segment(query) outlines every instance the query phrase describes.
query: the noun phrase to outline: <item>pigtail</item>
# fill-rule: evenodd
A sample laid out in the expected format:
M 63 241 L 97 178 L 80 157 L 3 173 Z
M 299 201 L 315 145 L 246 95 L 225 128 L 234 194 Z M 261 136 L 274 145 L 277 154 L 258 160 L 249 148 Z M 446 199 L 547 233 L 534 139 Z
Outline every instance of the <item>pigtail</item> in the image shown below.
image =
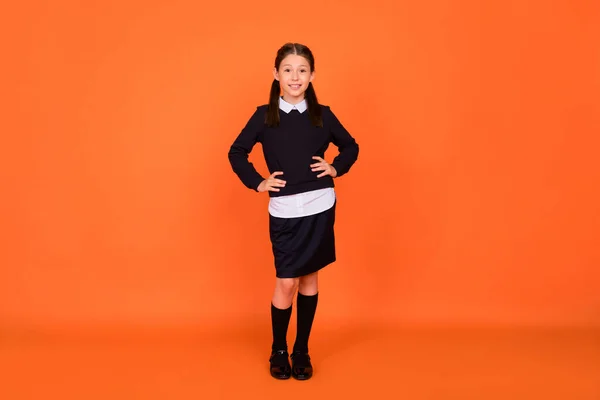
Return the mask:
M 268 106 L 267 112 L 265 118 L 265 123 L 270 127 L 274 127 L 279 126 L 280 119 L 279 118 L 279 99 L 281 91 L 279 81 L 274 79 L 271 87 Z
M 307 104 L 308 109 L 310 118 L 313 125 L 319 127 L 323 127 L 322 114 L 321 106 L 319 104 L 312 82 L 309 82 L 308 88 L 305 92 L 305 97 Z

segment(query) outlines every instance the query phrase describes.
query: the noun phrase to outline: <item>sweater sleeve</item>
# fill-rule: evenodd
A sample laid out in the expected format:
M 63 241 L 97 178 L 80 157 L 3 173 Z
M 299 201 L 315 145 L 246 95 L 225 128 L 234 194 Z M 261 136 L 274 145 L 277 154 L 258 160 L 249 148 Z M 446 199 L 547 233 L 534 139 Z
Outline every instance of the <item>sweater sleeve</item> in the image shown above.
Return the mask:
M 258 142 L 259 134 L 264 125 L 264 114 L 258 107 L 229 149 L 228 156 L 229 161 L 234 172 L 246 187 L 257 191 L 259 185 L 264 179 L 257 171 L 253 164 L 249 162 L 248 157 L 254 146 Z
M 359 147 L 356 141 L 344 127 L 329 107 L 326 107 L 326 114 L 324 115 L 329 121 L 330 129 L 332 136 L 332 143 L 339 148 L 339 154 L 334 159 L 331 165 L 337 170 L 337 177 L 340 177 L 348 172 L 357 159 L 359 151 Z

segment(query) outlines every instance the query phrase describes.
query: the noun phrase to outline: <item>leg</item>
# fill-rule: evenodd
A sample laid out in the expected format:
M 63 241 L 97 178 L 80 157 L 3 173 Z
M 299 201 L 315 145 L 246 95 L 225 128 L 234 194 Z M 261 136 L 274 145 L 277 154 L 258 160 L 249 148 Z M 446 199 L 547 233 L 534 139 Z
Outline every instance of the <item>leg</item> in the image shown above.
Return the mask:
M 293 362 L 292 371 L 292 375 L 297 379 L 303 380 L 308 379 L 312 376 L 312 367 L 308 353 L 308 342 L 316 310 L 318 299 L 318 271 L 300 278 L 297 302 L 297 335 L 292 356 Z
M 303 276 L 299 278 L 299 285 L 298 290 L 302 295 L 306 296 L 310 296 L 314 295 L 318 293 L 318 271 L 311 274 Z
M 277 278 L 272 300 L 271 305 L 271 314 L 273 338 L 272 349 L 270 360 L 270 365 L 271 375 L 278 379 L 289 379 L 291 372 L 291 367 L 289 363 L 287 347 L 287 334 L 292 308 L 293 297 L 298 287 L 299 278 Z
M 314 273 L 300 277 L 297 302 L 297 336 L 293 351 L 308 353 L 308 342 L 315 314 L 318 300 L 318 272 L 314 272 Z
M 274 292 L 272 302 L 274 306 L 280 309 L 285 309 L 290 308 L 295 294 L 299 286 L 300 278 L 276 278 L 276 283 Z

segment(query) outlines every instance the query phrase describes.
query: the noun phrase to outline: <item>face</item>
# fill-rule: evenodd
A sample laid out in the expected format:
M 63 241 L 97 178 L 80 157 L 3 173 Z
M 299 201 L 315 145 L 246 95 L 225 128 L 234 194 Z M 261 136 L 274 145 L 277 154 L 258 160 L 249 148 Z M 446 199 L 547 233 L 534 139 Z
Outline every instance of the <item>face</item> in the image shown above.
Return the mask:
M 274 69 L 274 76 L 280 83 L 283 93 L 283 99 L 292 104 L 296 104 L 300 102 L 304 99 L 304 95 L 309 83 L 313 80 L 314 74 L 310 69 L 309 62 L 304 57 L 294 54 L 290 54 L 282 60 L 279 69 L 280 70 Z

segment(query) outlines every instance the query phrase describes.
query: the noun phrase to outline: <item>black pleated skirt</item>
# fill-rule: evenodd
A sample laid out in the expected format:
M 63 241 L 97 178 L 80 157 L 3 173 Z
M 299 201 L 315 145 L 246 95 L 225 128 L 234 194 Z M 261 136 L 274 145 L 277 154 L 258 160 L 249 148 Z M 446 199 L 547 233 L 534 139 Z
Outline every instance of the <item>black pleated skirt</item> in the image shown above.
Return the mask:
M 281 278 L 290 278 L 303 276 L 318 271 L 336 260 L 334 228 L 336 202 L 331 208 L 320 213 L 304 217 L 290 218 L 275 217 L 269 214 L 269 228 L 275 265 L 276 277 Z

